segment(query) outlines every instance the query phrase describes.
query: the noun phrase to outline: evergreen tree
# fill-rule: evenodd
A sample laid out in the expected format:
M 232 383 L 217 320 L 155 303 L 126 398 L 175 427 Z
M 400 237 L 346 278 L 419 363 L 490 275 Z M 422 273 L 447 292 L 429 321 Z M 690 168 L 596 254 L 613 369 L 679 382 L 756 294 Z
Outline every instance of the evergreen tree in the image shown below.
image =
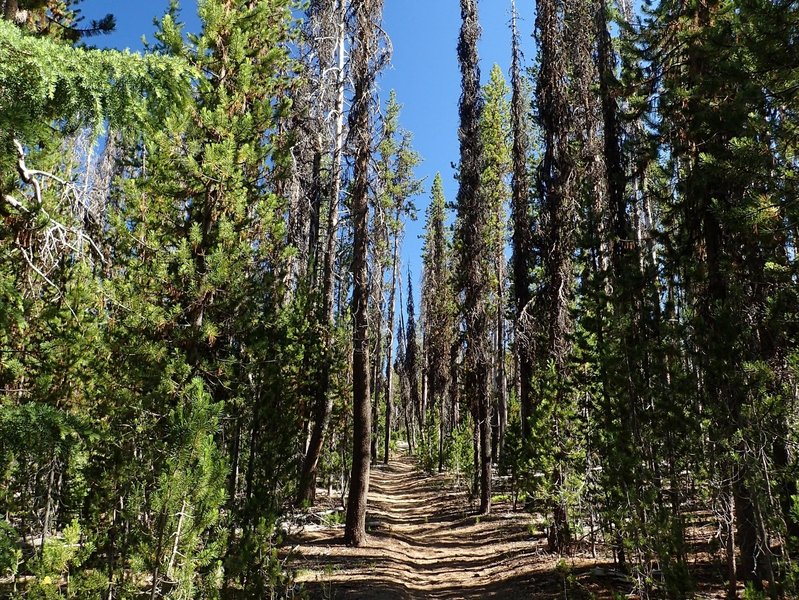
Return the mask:
M 732 2 L 712 2 L 680 13 L 670 2 L 662 2 L 653 17 L 675 29 L 675 41 L 667 43 L 649 36 L 647 58 L 656 56 L 659 79 L 658 131 L 667 160 L 662 162 L 663 176 L 676 182 L 672 194 L 660 186 L 667 222 L 668 269 L 678 281 L 685 298 L 683 330 L 698 412 L 714 424 L 706 433 L 710 446 L 706 467 L 719 482 L 717 503 L 728 506 L 737 528 L 727 530 L 729 597 L 736 592 L 735 540 L 741 556 L 737 576 L 755 588 L 767 579 L 773 597 L 782 566 L 767 549 L 769 535 L 781 535 L 794 526 L 787 498 L 795 493 L 795 473 L 786 478 L 781 500 L 761 494 L 767 481 L 793 470 L 783 449 L 787 439 L 782 424 L 792 399 L 779 382 L 788 372 L 785 361 L 792 343 L 793 328 L 783 329 L 782 320 L 768 308 L 794 294 L 785 277 L 791 268 L 782 231 L 792 222 L 774 178 L 783 159 L 772 151 L 785 122 L 776 117 L 772 97 L 784 93 L 783 83 L 761 74 L 755 66 L 776 47 L 787 49 L 792 43 L 781 24 L 767 46 L 760 45 L 766 36 L 760 26 L 773 22 L 773 6 Z M 795 23 L 796 12 L 793 8 L 780 17 Z M 677 71 L 670 68 L 677 60 L 685 67 Z M 760 441 L 764 436 L 774 441 L 764 446 Z
M 507 218 L 506 207 L 510 194 L 509 182 L 511 170 L 511 144 L 509 90 L 498 64 L 491 69 L 490 79 L 483 90 L 485 103 L 480 126 L 483 143 L 485 164 L 481 175 L 481 187 L 489 214 L 486 226 L 486 252 L 489 256 L 490 266 L 490 277 L 489 310 L 493 315 L 492 335 L 494 342 L 492 366 L 493 427 L 495 432 L 493 439 L 492 456 L 498 461 L 507 426 L 508 408 L 507 381 L 505 359 L 506 342 L 505 329 L 507 273 L 505 253 L 507 232 Z
M 338 269 L 339 212 L 343 175 L 343 164 L 345 140 L 345 44 L 347 31 L 346 12 L 347 3 L 340 0 L 320 0 L 310 5 L 310 23 L 317 29 L 311 33 L 314 44 L 318 46 L 320 87 L 325 90 L 330 86 L 330 92 L 321 94 L 329 116 L 333 116 L 334 128 L 332 133 L 330 157 L 332 166 L 327 185 L 327 210 L 326 229 L 323 245 L 316 253 L 321 256 L 321 295 L 317 309 L 316 321 L 320 333 L 317 374 L 313 392 L 313 409 L 311 431 L 304 458 L 297 498 L 299 504 L 311 504 L 315 501 L 316 485 L 316 474 L 333 408 L 333 399 L 331 379 L 331 365 L 334 356 L 335 308 L 335 285 Z M 336 75 L 331 86 L 325 80 L 331 72 Z M 317 205 L 322 210 L 321 198 Z
M 573 263 L 576 241 L 576 222 L 579 203 L 574 136 L 576 126 L 569 107 L 575 93 L 566 86 L 570 80 L 565 71 L 572 65 L 566 53 L 571 44 L 565 40 L 565 19 L 575 13 L 567 13 L 566 3 L 556 0 L 546 0 L 538 5 L 536 20 L 536 34 L 540 55 L 540 66 L 537 81 L 537 101 L 539 124 L 543 139 L 542 157 L 537 176 L 537 185 L 541 203 L 541 231 L 538 252 L 541 257 L 541 286 L 536 326 L 539 338 L 536 342 L 537 376 L 540 382 L 539 394 L 551 394 L 551 406 L 545 407 L 541 415 L 553 439 L 553 463 L 548 473 L 552 487 L 552 521 L 549 537 L 550 549 L 563 553 L 571 542 L 568 512 L 567 488 L 568 470 L 566 445 L 571 411 L 566 385 L 571 333 L 573 324 L 570 312 L 574 282 Z
M 194 81 L 194 107 L 148 130 L 142 144 L 134 148 L 135 166 L 128 171 L 117 199 L 118 213 L 113 224 L 116 274 L 112 288 L 114 296 L 128 308 L 115 315 L 114 342 L 122 350 L 117 368 L 123 373 L 114 396 L 126 397 L 130 412 L 117 415 L 113 427 L 125 430 L 127 420 L 139 416 L 138 428 L 165 445 L 141 446 L 138 436 L 125 440 L 120 447 L 150 467 L 148 474 L 114 482 L 108 495 L 123 494 L 125 489 L 141 489 L 143 505 L 129 500 L 124 504 L 151 516 L 154 530 L 126 531 L 122 525 L 123 513 L 109 523 L 109 543 L 125 535 L 140 536 L 140 551 L 153 572 L 151 595 L 157 598 L 164 583 L 191 592 L 192 573 L 175 570 L 175 557 L 182 549 L 168 546 L 187 532 L 188 521 L 172 518 L 175 501 L 194 523 L 204 523 L 198 547 L 209 549 L 225 543 L 207 558 L 226 556 L 227 579 L 236 576 L 254 593 L 269 586 L 270 556 L 259 551 L 271 542 L 269 530 L 286 495 L 296 465 L 279 457 L 296 445 L 297 424 L 288 410 L 299 390 L 288 382 L 297 363 L 297 335 L 306 324 L 294 322 L 291 307 L 284 307 L 282 264 L 288 250 L 284 225 L 285 199 L 273 193 L 284 156 L 277 145 L 263 144 L 287 106 L 285 97 L 290 10 L 286 1 L 264 3 L 205 2 L 200 10 L 204 30 L 190 46 L 184 40 L 175 5 L 164 18 L 157 36 L 160 50 L 189 58 L 205 75 Z M 208 478 L 208 489 L 185 477 L 190 460 L 163 461 L 174 450 L 168 434 L 162 432 L 166 416 L 179 408 L 179 398 L 199 379 L 211 406 L 220 406 L 226 428 L 211 432 L 227 479 Z M 212 516 L 221 511 L 239 527 L 212 527 Z M 141 369 L 125 369 L 126 356 L 141 356 Z M 199 562 L 206 586 L 215 575 Z M 191 423 L 212 424 L 207 416 Z M 207 454 L 212 451 L 197 446 L 195 451 Z M 271 359 L 281 354 L 279 367 Z
M 146 127 L 150 115 L 157 118 L 187 108 L 190 95 L 189 81 L 194 71 L 181 59 L 75 49 L 50 37 L 30 37 L 4 21 L 0 23 L 0 40 L 5 58 L 0 67 L 0 118 L 3 122 L 0 163 L 3 167 L 0 281 L 2 296 L 0 379 L 4 487 L 3 512 L 21 540 L 41 538 L 38 548 L 18 548 L 17 574 L 36 572 L 35 593 L 57 594 L 57 579 L 87 560 L 98 561 L 105 531 L 102 518 L 92 507 L 94 494 L 108 482 L 96 477 L 96 467 L 109 457 L 110 420 L 121 410 L 108 362 L 118 349 L 108 334 L 114 300 L 107 281 L 114 251 L 106 238 L 114 216 L 106 200 L 117 154 L 113 135 L 97 155 L 93 147 L 104 121 L 117 131 L 134 132 Z M 69 527 L 69 532 L 87 531 L 91 538 L 71 539 L 73 558 L 53 572 L 41 559 L 60 545 L 52 535 Z M 113 512 L 117 496 L 102 508 L 105 515 Z M 32 426 L 27 439 L 16 437 Z
M 413 150 L 411 135 L 399 127 L 400 105 L 397 100 L 396 93 L 392 90 L 386 105 L 378 151 L 380 156 L 376 174 L 379 192 L 375 200 L 373 236 L 373 264 L 379 270 L 372 275 L 376 304 L 383 301 L 386 271 L 389 271 L 388 296 L 385 307 L 380 307 L 377 320 L 377 339 L 373 375 L 383 386 L 375 384 L 373 411 L 373 461 L 377 460 L 379 402 L 381 394 L 385 394 L 385 411 L 384 460 L 387 460 L 390 436 L 393 388 L 393 373 L 394 329 L 396 317 L 396 288 L 399 275 L 399 253 L 404 224 L 403 218 L 415 218 L 415 208 L 409 199 L 421 190 L 422 182 L 414 177 L 413 169 L 420 163 L 420 156 Z M 382 379 L 384 345 L 386 354 L 385 375 Z M 387 330 L 387 339 L 383 345 L 383 329 Z M 384 311 L 386 314 L 386 328 L 382 321 Z
M 349 545 L 360 546 L 365 540 L 366 505 L 369 485 L 371 438 L 371 414 L 369 376 L 368 270 L 367 257 L 368 251 L 369 165 L 371 153 L 371 101 L 376 73 L 376 61 L 380 48 L 379 25 L 382 18 L 382 0 L 356 0 L 353 5 L 356 21 L 356 34 L 352 58 L 355 86 L 354 104 L 350 114 L 350 131 L 355 143 L 355 167 L 351 211 L 353 215 L 353 250 L 352 273 L 354 285 L 352 298 L 353 332 L 353 458 L 345 533 L 345 540 Z
M 438 470 L 442 471 L 444 467 L 444 451 L 445 439 L 452 435 L 453 424 L 450 418 L 452 407 L 448 410 L 451 383 L 450 379 L 449 358 L 455 335 L 454 313 L 455 309 L 448 270 L 451 258 L 451 242 L 448 238 L 445 224 L 446 208 L 441 176 L 437 173 L 433 182 L 430 203 L 427 210 L 423 256 L 422 315 L 424 335 L 424 353 L 427 364 L 427 397 L 430 412 L 438 409 L 437 418 L 439 423 L 437 456 Z
M 76 42 L 83 38 L 101 34 L 109 33 L 114 30 L 116 25 L 115 18 L 111 13 L 98 20 L 92 20 L 88 27 L 83 27 L 81 22 L 85 19 L 80 15 L 81 10 L 77 7 L 83 0 L 4 0 L 1 14 L 4 19 L 21 26 L 33 33 L 71 42 Z
M 409 410 L 415 420 L 414 427 L 418 432 L 420 444 L 424 440 L 425 432 L 424 423 L 425 409 L 422 405 L 422 397 L 419 386 L 420 382 L 420 362 L 417 332 L 414 295 L 410 269 L 408 270 L 407 281 L 407 319 L 405 329 L 404 366 L 409 392 Z
M 458 212 L 457 249 L 460 261 L 460 277 L 458 288 L 462 295 L 462 315 L 465 341 L 464 370 L 464 383 L 469 407 L 473 414 L 479 456 L 480 512 L 486 515 L 491 510 L 491 408 L 489 387 L 490 355 L 488 335 L 490 319 L 488 306 L 490 258 L 486 251 L 488 219 L 482 205 L 484 197 L 481 187 L 481 174 L 484 167 L 484 153 L 480 127 L 484 101 L 481 93 L 477 43 L 480 33 L 476 3 L 472 0 L 461 0 L 461 16 L 462 22 L 458 46 L 458 57 L 462 79 L 462 92 L 459 106 L 460 116 L 460 154 L 459 189 L 456 202 Z
M 530 149 L 521 58 L 516 5 L 515 0 L 512 4 L 512 59 L 511 76 L 512 96 L 511 105 L 512 149 L 512 200 L 511 207 L 512 225 L 512 276 L 514 299 L 514 350 L 516 357 L 519 401 L 521 412 L 522 437 L 529 438 L 529 420 L 533 410 L 531 389 L 533 370 L 530 322 L 532 274 L 533 242 L 531 189 L 528 164 Z

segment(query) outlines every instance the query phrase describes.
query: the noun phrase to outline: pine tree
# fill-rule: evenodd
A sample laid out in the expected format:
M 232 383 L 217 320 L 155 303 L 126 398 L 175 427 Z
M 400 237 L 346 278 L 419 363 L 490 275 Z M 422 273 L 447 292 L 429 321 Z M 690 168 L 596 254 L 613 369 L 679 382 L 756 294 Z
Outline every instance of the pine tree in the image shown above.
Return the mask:
M 576 208 L 572 180 L 573 160 L 570 155 L 567 122 L 568 100 L 561 71 L 564 67 L 562 27 L 558 1 L 546 0 L 538 5 L 536 24 L 537 39 L 540 49 L 540 67 L 537 92 L 540 125 L 544 140 L 543 156 L 538 175 L 538 184 L 542 207 L 542 258 L 544 289 L 541 295 L 541 314 L 537 315 L 538 327 L 542 327 L 541 349 L 537 350 L 539 365 L 539 377 L 545 372 L 540 365 L 551 360 L 557 376 L 563 371 L 566 358 L 566 336 L 569 330 L 568 298 L 562 290 L 570 290 L 572 278 L 571 268 L 573 219 Z M 550 536 L 550 549 L 560 553 L 571 543 L 565 501 L 559 498 L 554 501 L 552 532 Z M 556 465 L 552 475 L 557 495 L 565 483 L 562 465 Z M 563 435 L 555 429 L 554 436 Z
M 409 391 L 410 411 L 415 420 L 414 427 L 418 432 L 420 444 L 424 440 L 425 432 L 424 423 L 425 409 L 422 405 L 422 396 L 420 392 L 420 360 L 414 295 L 410 268 L 407 275 L 407 317 L 405 329 L 405 350 L 404 355 L 405 363 L 404 367 Z
M 333 400 L 331 388 L 331 364 L 334 352 L 333 345 L 335 322 L 334 290 L 337 273 L 337 255 L 339 232 L 339 213 L 341 190 L 343 176 L 344 132 L 345 73 L 346 3 L 341 0 L 320 0 L 311 6 L 312 18 L 319 21 L 319 31 L 314 34 L 316 43 L 320 44 L 320 77 L 329 72 L 335 73 L 335 80 L 331 92 L 335 100 L 329 111 L 334 117 L 335 124 L 332 140 L 331 162 L 332 167 L 328 182 L 326 231 L 323 248 L 319 251 L 323 257 L 321 274 L 322 291 L 316 317 L 321 334 L 318 370 L 313 395 L 313 422 L 301 472 L 297 499 L 299 504 L 311 504 L 315 501 L 316 485 L 316 474 L 333 408 Z M 331 37 L 336 43 L 330 43 Z M 322 202 L 318 204 L 321 211 Z
M 385 394 L 385 411 L 384 460 L 387 460 L 390 438 L 393 386 L 393 373 L 394 329 L 396 317 L 396 288 L 399 275 L 399 252 L 405 217 L 415 218 L 415 208 L 409 199 L 421 190 L 422 183 L 414 177 L 413 169 L 420 163 L 420 156 L 413 150 L 411 135 L 399 127 L 399 118 L 401 107 L 396 98 L 396 93 L 392 90 L 386 105 L 378 151 L 380 156 L 377 166 L 378 192 L 375 199 L 372 256 L 373 272 L 374 302 L 382 304 L 386 282 L 386 271 L 389 271 L 388 298 L 378 312 L 376 349 L 372 376 L 380 381 L 374 385 L 373 422 L 373 461 L 377 461 L 378 421 L 380 396 Z M 381 378 L 384 346 L 387 359 L 385 363 L 385 376 Z M 383 329 L 387 330 L 387 340 L 383 345 Z M 386 327 L 383 327 L 383 315 L 386 311 Z
M 80 25 L 84 19 L 80 14 L 80 9 L 75 7 L 83 0 L 4 0 L 1 15 L 6 20 L 14 23 L 37 35 L 45 36 L 70 42 L 76 42 L 83 38 L 101 34 L 109 33 L 115 29 L 116 25 L 115 17 L 110 13 L 98 20 L 92 20 L 87 28 Z
M 101 546 L 106 532 L 104 519 L 91 509 L 94 496 L 108 481 L 94 478 L 97 466 L 109 457 L 107 424 L 120 412 L 113 374 L 107 366 L 116 349 L 109 334 L 113 301 L 108 280 L 114 249 L 108 237 L 113 222 L 108 194 L 118 152 L 113 134 L 102 150 L 95 153 L 94 146 L 104 122 L 116 131 L 142 130 L 151 115 L 175 114 L 189 104 L 191 68 L 181 59 L 76 49 L 52 36 L 32 36 L 0 20 L 0 43 L 5 51 L 0 71 L 0 129 L 1 198 L 0 259 L 0 370 L 3 471 L 3 512 L 16 539 L 42 538 L 37 549 L 20 548 L 15 568 L 21 575 L 36 570 L 34 587 L 40 594 L 57 594 L 57 583 L 47 583 L 79 567 L 77 558 L 51 574 L 38 559 L 60 544 L 52 536 L 68 529 L 73 556 L 93 554 L 94 550 L 74 533 L 86 529 Z M 115 498 L 103 507 L 105 516 L 114 511 Z M 14 440 L 29 427 L 27 439 Z
M 368 251 L 369 165 L 371 154 L 371 101 L 376 73 L 375 61 L 381 48 L 378 29 L 382 16 L 382 0 L 356 0 L 353 4 L 356 21 L 356 34 L 352 57 L 355 88 L 354 102 L 350 115 L 350 132 L 355 144 L 355 167 L 351 209 L 353 221 L 353 250 L 352 273 L 354 285 L 352 298 L 353 332 L 353 457 L 344 541 L 350 545 L 359 546 L 365 541 L 365 525 L 366 507 L 369 484 L 371 439 L 371 411 L 369 377 L 368 268 L 367 261 Z
M 261 549 L 271 543 L 271 524 L 292 487 L 285 486 L 295 475 L 296 464 L 280 458 L 297 445 L 298 426 L 292 409 L 299 391 L 290 378 L 299 361 L 297 339 L 307 323 L 293 320 L 296 314 L 285 301 L 283 267 L 288 250 L 284 218 L 289 203 L 274 193 L 286 157 L 280 144 L 265 144 L 286 107 L 287 42 L 290 24 L 288 2 L 277 1 L 255 5 L 249 3 L 207 2 L 200 9 L 203 31 L 191 46 L 185 42 L 175 6 L 164 18 L 157 36 L 161 52 L 190 57 L 204 73 L 193 82 L 193 108 L 156 124 L 130 149 L 132 165 L 125 171 L 116 200 L 113 296 L 127 308 L 114 315 L 113 343 L 122 350 L 114 359 L 119 375 L 111 395 L 129 406 L 113 416 L 112 426 L 126 432 L 132 418 L 143 436 L 129 435 L 117 440 L 120 450 L 148 467 L 134 474 L 124 469 L 103 493 L 121 497 L 126 510 L 111 514 L 107 544 L 121 545 L 128 560 L 144 560 L 153 574 L 150 594 L 158 598 L 162 586 L 177 586 L 188 595 L 198 585 L 212 585 L 208 563 L 227 553 L 226 579 L 239 578 L 253 594 L 270 587 L 271 556 Z M 182 398 L 197 386 L 221 415 L 207 445 L 193 445 L 198 458 L 182 457 L 178 441 L 166 430 L 169 414 L 179 414 Z M 209 471 L 201 486 L 186 476 L 189 469 Z M 128 565 L 119 560 L 117 577 L 124 583 Z M 220 510 L 230 522 L 213 526 Z M 125 363 L 130 355 L 140 357 L 135 369 Z M 207 414 L 197 420 L 209 427 L 215 421 Z M 126 497 L 137 488 L 145 494 L 139 499 Z M 125 528 L 125 521 L 141 523 L 141 528 Z M 204 465 L 210 455 L 221 466 Z M 100 510 L 104 501 L 99 494 L 94 500 Z M 148 437 L 162 442 L 142 444 Z M 107 469 L 119 468 L 110 459 Z M 148 518 L 137 520 L 138 510 Z
M 452 431 L 445 431 L 452 428 L 447 409 L 450 397 L 450 381 L 449 358 L 455 335 L 454 304 L 448 271 L 451 257 L 451 242 L 447 237 L 445 221 L 446 207 L 441 176 L 437 173 L 434 179 L 426 218 L 423 257 L 422 318 L 424 334 L 424 353 L 428 367 L 427 390 L 428 405 L 431 411 L 438 409 L 438 470 L 442 471 L 444 467 L 444 446 L 446 437 L 452 435 Z
M 481 135 L 483 143 L 485 164 L 481 176 L 481 187 L 485 200 L 488 217 L 486 228 L 486 252 L 489 256 L 490 266 L 490 277 L 489 310 L 493 315 L 492 337 L 494 342 L 494 349 L 492 362 L 493 434 L 492 453 L 495 460 L 499 459 L 508 420 L 508 404 L 506 362 L 506 299 L 507 273 L 505 253 L 507 232 L 507 217 L 506 208 L 510 195 L 509 181 L 512 168 L 510 119 L 509 90 L 498 64 L 491 69 L 489 82 L 483 88 L 485 104 L 481 117 Z
M 462 92 L 459 105 L 460 119 L 460 152 L 459 189 L 456 202 L 458 212 L 457 249 L 460 261 L 460 280 L 457 287 L 462 294 L 462 315 L 465 336 L 464 381 L 468 404 L 473 414 L 479 456 L 480 512 L 487 515 L 491 508 L 491 405 L 488 385 L 490 368 L 489 329 L 490 318 L 488 306 L 490 258 L 485 251 L 487 236 L 487 216 L 482 205 L 484 198 L 480 180 L 484 164 L 484 153 L 480 129 L 483 101 L 480 85 L 480 72 L 477 51 L 477 43 L 480 33 L 476 3 L 472 0 L 461 0 L 461 16 L 462 22 L 458 46 L 458 56 L 462 79 Z
M 528 135 L 527 112 L 521 63 L 522 59 L 517 22 L 518 18 L 515 0 L 512 5 L 512 60 L 511 75 L 512 97 L 511 103 L 512 151 L 512 201 L 511 205 L 512 227 L 512 276 L 514 299 L 514 350 L 516 357 L 521 424 L 523 438 L 529 438 L 529 420 L 533 410 L 531 388 L 533 373 L 530 314 L 532 298 L 532 283 L 533 235 L 531 191 L 528 162 L 530 151 L 530 143 Z
M 783 468 L 791 469 L 783 451 L 786 435 L 781 423 L 792 400 L 779 390 L 791 334 L 776 333 L 768 305 L 786 292 L 784 276 L 790 269 L 782 230 L 790 221 L 781 192 L 772 185 L 775 167 L 781 161 L 772 150 L 784 121 L 775 127 L 772 96 L 782 94 L 783 84 L 760 73 L 756 66 L 775 46 L 762 47 L 763 30 L 753 31 L 750 23 L 773 23 L 773 7 L 714 1 L 680 13 L 671 2 L 662 2 L 655 11 L 656 18 L 675 29 L 673 42 L 650 37 L 647 57 L 657 56 L 660 92 L 658 132 L 669 160 L 663 161 L 663 176 L 677 181 L 673 193 L 661 188 L 669 233 L 666 244 L 673 249 L 667 268 L 679 282 L 684 297 L 686 348 L 697 406 L 714 427 L 706 433 L 712 450 L 705 460 L 714 478 L 719 481 L 717 502 L 733 512 L 737 530 L 727 529 L 729 596 L 734 596 L 737 577 L 757 588 L 767 579 L 773 596 L 780 565 L 767 551 L 770 514 L 786 525 L 792 523 L 787 502 L 757 492 Z M 776 26 L 772 44 L 785 48 L 791 45 L 782 26 Z M 765 446 L 755 441 L 765 435 L 776 442 Z M 737 575 L 733 541 L 741 554 Z M 796 11 L 791 9 L 783 17 L 795 22 Z M 791 496 L 792 483 L 781 491 Z M 677 61 L 684 67 L 678 70 L 670 68 Z

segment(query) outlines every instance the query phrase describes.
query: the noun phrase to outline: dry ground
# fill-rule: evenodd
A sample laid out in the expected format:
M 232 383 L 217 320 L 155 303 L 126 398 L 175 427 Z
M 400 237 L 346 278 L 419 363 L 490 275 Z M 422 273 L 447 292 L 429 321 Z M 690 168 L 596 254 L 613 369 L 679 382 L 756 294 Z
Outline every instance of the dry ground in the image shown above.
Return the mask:
M 342 544 L 343 530 L 342 526 L 311 528 L 290 539 L 287 546 L 294 549 L 291 562 L 312 598 L 367 599 L 563 598 L 565 581 L 562 571 L 557 571 L 558 558 L 547 553 L 545 537 L 530 532 L 531 516 L 523 511 L 513 512 L 508 505 L 500 505 L 490 517 L 476 517 L 464 493 L 454 490 L 445 475 L 429 476 L 417 472 L 412 459 L 403 456 L 372 470 L 367 521 L 368 543 L 361 548 L 348 548 Z M 601 562 L 576 556 L 566 560 L 574 577 L 566 592 L 569 599 L 594 598 L 612 598 L 611 594 L 592 570 Z

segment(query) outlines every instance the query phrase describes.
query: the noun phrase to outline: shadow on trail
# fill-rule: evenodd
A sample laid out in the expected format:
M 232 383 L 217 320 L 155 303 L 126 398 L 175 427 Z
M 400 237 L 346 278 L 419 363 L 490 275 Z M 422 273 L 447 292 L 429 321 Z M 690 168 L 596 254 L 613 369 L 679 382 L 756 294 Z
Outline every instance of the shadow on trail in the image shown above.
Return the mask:
M 498 582 L 489 582 L 481 581 L 469 587 L 451 588 L 443 587 L 435 590 L 421 591 L 400 582 L 387 581 L 382 576 L 364 577 L 355 584 L 344 584 L 332 587 L 315 584 L 307 585 L 305 589 L 311 599 L 334 598 L 338 600 L 361 599 L 414 600 L 422 598 L 440 600 L 454 600 L 466 598 L 512 598 L 531 597 L 527 594 L 534 593 L 536 598 L 555 598 L 562 597 L 562 592 L 550 585 L 548 590 L 542 587 L 536 592 L 523 591 L 535 586 L 535 582 L 525 575 L 521 575 Z
M 312 528 L 286 543 L 295 548 L 291 564 L 310 599 L 366 600 L 500 598 L 531 598 L 545 600 L 564 598 L 594 597 L 598 600 L 611 600 L 616 590 L 629 595 L 633 586 L 620 586 L 607 575 L 613 571 L 613 565 L 601 560 L 576 557 L 567 559 L 569 578 L 558 568 L 559 558 L 545 552 L 546 539 L 530 532 L 530 516 L 523 512 L 501 512 L 507 505 L 490 516 L 476 516 L 464 492 L 454 491 L 446 475 L 424 475 L 418 472 L 410 458 L 402 456 L 387 466 L 372 468 L 367 519 L 368 541 L 363 547 L 350 548 L 343 545 L 343 527 Z M 696 562 L 694 569 L 711 568 Z M 702 577 L 716 581 L 717 577 L 712 574 Z
M 560 558 L 545 552 L 546 541 L 542 535 L 532 535 L 530 516 L 523 512 L 501 512 L 507 505 L 488 517 L 476 515 L 465 494 L 454 490 L 446 475 L 425 475 L 418 472 L 410 458 L 402 456 L 387 466 L 372 468 L 367 519 L 368 540 L 363 547 L 349 548 L 343 544 L 343 527 L 311 528 L 286 544 L 295 551 L 291 566 L 298 571 L 298 578 L 311 599 L 372 600 L 499 598 L 532 598 L 544 600 L 593 597 L 599 600 L 611 600 L 616 592 L 628 595 L 633 591 L 632 581 L 614 577 L 613 565 L 605 561 L 576 556 L 566 560 L 568 577 L 558 565 Z M 702 579 L 717 583 L 718 577 L 706 559 L 691 566 Z
M 543 539 L 532 536 L 528 530 L 529 516 L 519 513 L 482 517 L 475 516 L 464 493 L 454 491 L 445 475 L 426 476 L 418 472 L 409 458 L 403 456 L 387 466 L 374 467 L 370 484 L 369 511 L 367 515 L 368 543 L 359 549 L 342 546 L 342 528 L 332 528 L 305 534 L 295 541 L 299 558 L 293 562 L 311 598 L 398 598 L 432 598 L 439 599 L 506 597 L 535 591 L 537 597 L 546 597 L 549 591 L 557 597 L 559 589 L 550 564 L 553 559 L 542 552 Z

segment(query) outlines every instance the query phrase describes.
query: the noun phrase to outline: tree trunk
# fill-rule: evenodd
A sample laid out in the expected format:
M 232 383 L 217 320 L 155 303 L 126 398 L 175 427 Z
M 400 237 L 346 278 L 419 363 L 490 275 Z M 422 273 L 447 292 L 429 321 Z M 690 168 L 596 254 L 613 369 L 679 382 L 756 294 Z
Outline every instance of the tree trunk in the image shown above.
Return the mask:
M 314 422 L 308 447 L 303 463 L 297 495 L 297 506 L 313 505 L 315 501 L 317 471 L 327 429 L 332 411 L 333 401 L 329 392 L 332 337 L 335 311 L 334 298 L 336 255 L 338 243 L 339 202 L 341 187 L 342 158 L 344 146 L 344 123 L 343 116 L 345 97 L 344 63 L 345 59 L 345 6 L 343 0 L 339 3 L 337 57 L 338 61 L 335 139 L 333 153 L 333 169 L 331 175 L 331 183 L 323 273 L 323 288 L 320 319 L 322 335 L 322 356 L 314 399 L 315 409 Z
M 739 472 L 733 483 L 733 491 L 735 511 L 736 531 L 736 536 L 740 553 L 739 576 L 744 582 L 754 584 L 756 589 L 762 589 L 761 577 L 758 571 L 757 554 L 758 538 L 755 509 L 743 477 L 743 473 Z
M 4 18 L 9 21 L 16 22 L 16 17 L 18 9 L 18 4 L 17 0 L 6 0 L 5 3 L 4 14 Z
M 491 405 L 486 385 L 482 391 L 484 400 L 478 403 L 479 429 L 480 453 L 480 514 L 486 515 L 490 513 L 491 509 L 492 485 L 492 467 L 491 422 L 492 418 L 491 413 Z M 483 373 L 487 382 L 488 372 Z
M 513 42 L 511 81 L 512 86 L 511 121 L 513 136 L 513 147 L 512 198 L 511 213 L 513 225 L 512 241 L 513 247 L 512 261 L 515 308 L 514 350 L 516 355 L 517 375 L 523 439 L 528 439 L 530 435 L 530 425 L 529 420 L 533 410 L 531 388 L 533 373 L 533 359 L 529 341 L 529 316 L 528 311 L 531 299 L 530 260 L 533 255 L 529 189 L 528 163 L 529 143 L 526 120 L 527 109 L 523 91 L 521 56 L 517 19 L 516 4 L 514 0 L 512 6 L 512 34 Z
M 384 271 L 382 267 L 379 267 L 380 277 L 380 281 L 377 285 L 376 296 L 378 314 L 376 323 L 377 337 L 375 345 L 375 357 L 373 362 L 372 375 L 372 384 L 373 386 L 371 396 L 374 400 L 372 403 L 372 425 L 371 448 L 370 452 L 372 464 L 376 464 L 378 457 L 379 417 L 379 401 L 382 391 L 382 373 L 383 325 L 382 321 L 383 313 L 383 285 Z M 382 263 L 382 258 L 377 260 Z
M 353 323 L 353 453 L 349 495 L 345 528 L 345 541 L 348 545 L 361 546 L 366 538 L 365 524 L 370 471 L 371 431 L 371 416 L 369 374 L 368 298 L 369 292 L 368 269 L 368 256 L 369 164 L 371 156 L 371 104 L 375 75 L 375 69 L 372 62 L 379 48 L 378 29 L 382 13 L 382 0 L 353 0 L 356 18 L 356 36 L 352 55 L 355 92 L 350 116 L 351 134 L 355 144 L 355 163 L 351 213 L 353 225 L 353 257 L 352 266 L 353 286 L 352 301 Z
M 44 554 L 45 543 L 49 534 L 55 490 L 55 478 L 57 459 L 54 452 L 50 462 L 46 496 L 46 504 L 42 532 L 42 541 L 40 549 L 40 559 Z
M 388 342 L 386 369 L 385 416 L 384 457 L 384 463 L 388 465 L 390 458 L 390 446 L 392 421 L 393 401 L 393 347 L 395 338 L 394 333 L 396 298 L 396 291 L 398 272 L 398 251 L 399 241 L 398 236 L 395 232 L 392 259 L 392 281 L 389 302 L 388 329 Z
M 475 0 L 460 0 L 462 22 L 457 49 L 462 81 L 462 92 L 459 105 L 460 123 L 460 184 L 457 197 L 457 203 L 460 226 L 457 232 L 461 243 L 460 285 L 464 295 L 463 310 L 465 345 L 464 361 L 466 392 L 475 420 L 475 436 L 480 455 L 479 475 L 480 481 L 480 512 L 487 515 L 490 511 L 491 483 L 491 435 L 490 431 L 491 403 L 489 390 L 490 358 L 489 324 L 491 319 L 488 313 L 487 299 L 489 294 L 488 270 L 493 257 L 486 256 L 487 216 L 482 200 L 480 181 L 484 160 L 480 126 L 483 104 L 481 93 L 479 60 L 477 50 L 480 28 Z
M 497 416 L 496 421 L 498 427 L 496 449 L 493 456 L 494 462 L 499 462 L 504 445 L 505 433 L 507 428 L 508 412 L 507 379 L 505 364 L 505 346 L 504 285 L 505 271 L 500 261 L 499 275 L 498 298 L 496 320 L 497 336 L 496 359 L 497 363 L 496 368 Z M 503 261 L 504 259 L 504 248 L 503 250 Z
M 536 37 L 540 50 L 540 64 L 536 90 L 543 141 L 543 155 L 539 166 L 537 183 L 541 199 L 541 226 L 540 245 L 543 286 L 537 301 L 536 324 L 541 333 L 535 367 L 548 374 L 550 365 L 554 365 L 554 383 L 557 387 L 555 402 L 559 405 L 569 402 L 563 383 L 568 380 L 571 329 L 570 305 L 574 294 L 572 262 L 576 244 L 576 224 L 580 182 L 575 174 L 575 164 L 578 159 L 574 136 L 581 136 L 580 125 L 573 118 L 571 104 L 586 95 L 584 72 L 571 79 L 568 75 L 572 41 L 565 38 L 567 16 L 561 3 L 556 0 L 540 0 L 537 6 Z M 553 486 L 552 513 L 549 541 L 550 551 L 563 553 L 570 540 L 568 529 L 568 508 L 565 502 L 566 460 L 564 423 L 556 419 L 553 426 L 555 460 L 551 477 Z

